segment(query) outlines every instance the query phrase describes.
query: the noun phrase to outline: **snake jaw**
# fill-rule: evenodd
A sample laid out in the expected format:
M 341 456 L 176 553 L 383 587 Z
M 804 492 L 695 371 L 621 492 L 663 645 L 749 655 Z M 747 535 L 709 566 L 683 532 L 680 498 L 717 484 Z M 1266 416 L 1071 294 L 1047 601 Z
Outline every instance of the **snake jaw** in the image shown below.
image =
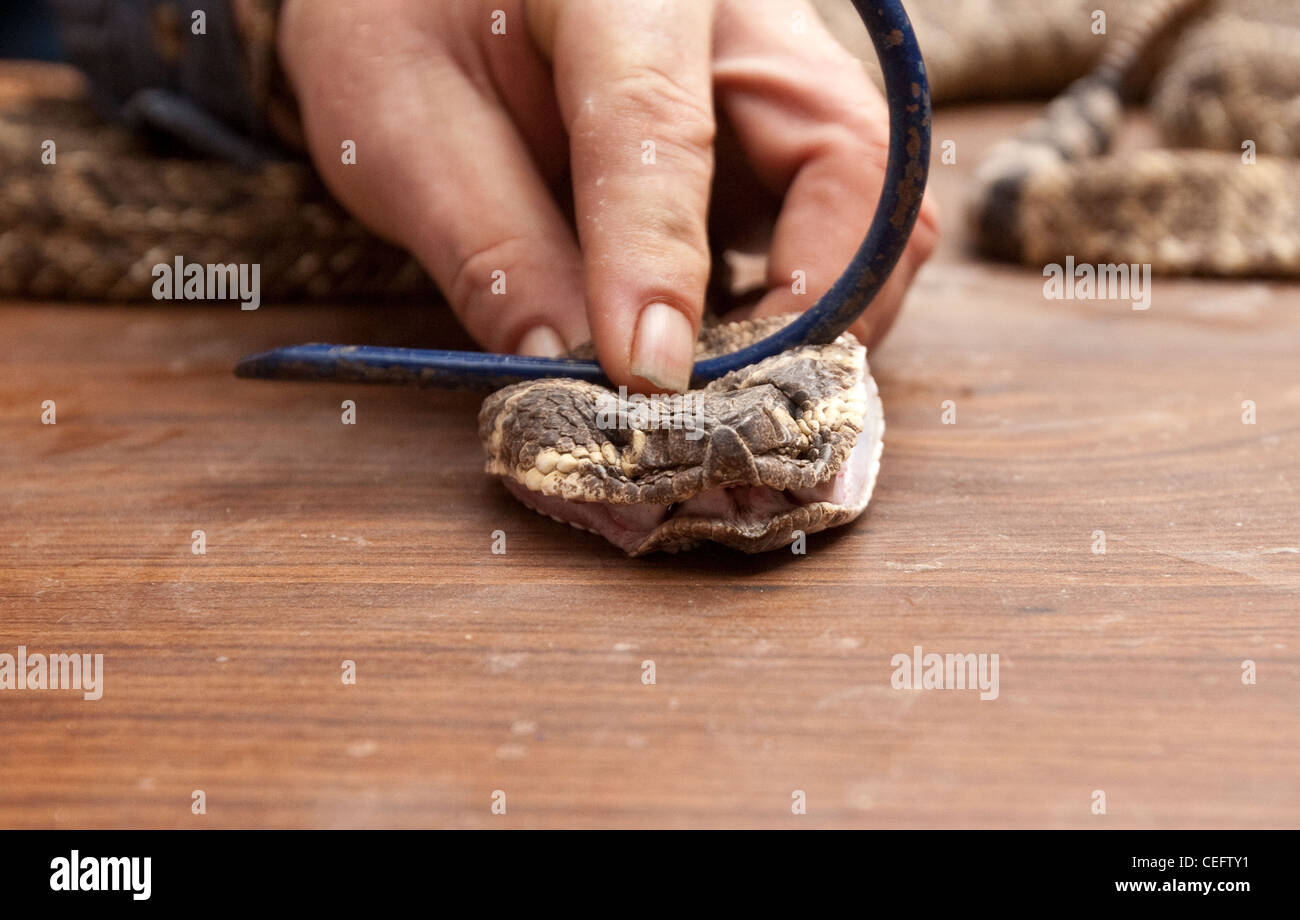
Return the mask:
M 556 520 L 600 534 L 630 555 L 684 549 L 707 540 L 751 553 L 785 546 L 800 536 L 847 523 L 863 512 L 873 491 L 882 448 L 883 414 L 875 384 L 868 372 L 863 348 L 846 335 L 827 346 L 803 346 L 740 369 L 688 394 L 694 414 L 688 427 L 601 425 L 601 409 L 614 395 L 595 384 L 558 378 L 515 384 L 488 397 L 480 414 L 480 433 L 487 456 L 486 472 L 500 476 L 508 490 L 527 506 Z M 700 354 L 750 334 L 767 320 L 716 327 L 701 336 Z
M 800 533 L 809 534 L 851 522 L 865 510 L 874 487 L 883 442 L 877 437 L 860 441 L 851 452 L 846 464 L 830 480 L 808 489 L 779 491 L 765 486 L 720 486 L 673 505 L 650 503 L 627 504 L 569 501 L 532 491 L 513 478 L 503 478 L 504 486 L 526 506 L 559 522 L 600 535 L 633 557 L 657 551 L 675 552 L 694 548 L 707 540 L 749 553 L 768 551 L 790 544 Z

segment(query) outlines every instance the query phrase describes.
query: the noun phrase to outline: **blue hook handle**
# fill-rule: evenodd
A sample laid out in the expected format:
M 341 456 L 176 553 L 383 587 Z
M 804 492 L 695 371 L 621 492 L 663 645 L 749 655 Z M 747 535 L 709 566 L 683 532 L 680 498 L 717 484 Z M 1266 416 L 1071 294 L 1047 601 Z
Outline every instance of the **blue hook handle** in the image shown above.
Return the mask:
M 830 343 L 853 324 L 882 288 L 904 250 L 918 215 L 929 169 L 931 109 L 924 62 L 900 0 L 852 0 L 869 32 L 882 68 L 890 116 L 890 144 L 882 193 L 866 237 L 844 273 L 813 307 L 773 335 L 736 352 L 695 363 L 692 387 L 799 345 Z M 490 353 L 366 346 L 309 344 L 284 347 L 240 359 L 235 375 L 250 378 L 313 380 L 494 388 L 529 378 L 568 377 L 603 383 L 609 382 L 595 361 L 528 357 Z

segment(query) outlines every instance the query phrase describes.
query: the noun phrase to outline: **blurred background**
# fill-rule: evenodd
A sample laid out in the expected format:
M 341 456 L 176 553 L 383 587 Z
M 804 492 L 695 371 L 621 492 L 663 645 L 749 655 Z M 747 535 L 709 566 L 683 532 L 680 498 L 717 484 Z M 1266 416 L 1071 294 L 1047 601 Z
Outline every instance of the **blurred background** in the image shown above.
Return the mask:
M 42 0 L 30 0 L 17 4 L 6 4 L 0 8 L 0 58 L 22 58 L 55 61 L 63 59 L 63 53 L 52 12 Z

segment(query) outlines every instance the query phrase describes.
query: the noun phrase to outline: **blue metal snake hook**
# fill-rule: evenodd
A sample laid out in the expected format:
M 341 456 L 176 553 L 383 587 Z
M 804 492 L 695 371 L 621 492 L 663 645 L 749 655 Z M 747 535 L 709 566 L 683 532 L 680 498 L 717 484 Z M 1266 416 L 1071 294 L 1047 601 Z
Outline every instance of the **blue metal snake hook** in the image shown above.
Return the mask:
M 866 237 L 842 276 L 812 308 L 771 336 L 741 350 L 694 364 L 693 387 L 801 344 L 827 344 L 849 328 L 880 291 L 903 252 L 918 215 L 928 174 L 931 118 L 930 96 L 923 60 L 901 0 L 852 0 L 872 39 L 883 72 L 890 117 L 890 142 L 882 194 Z M 489 353 L 366 346 L 308 344 L 284 347 L 243 358 L 236 367 L 236 376 L 252 378 L 364 382 L 434 386 L 496 388 L 513 382 L 548 377 L 566 377 L 608 383 L 598 363 L 584 360 L 541 358 Z

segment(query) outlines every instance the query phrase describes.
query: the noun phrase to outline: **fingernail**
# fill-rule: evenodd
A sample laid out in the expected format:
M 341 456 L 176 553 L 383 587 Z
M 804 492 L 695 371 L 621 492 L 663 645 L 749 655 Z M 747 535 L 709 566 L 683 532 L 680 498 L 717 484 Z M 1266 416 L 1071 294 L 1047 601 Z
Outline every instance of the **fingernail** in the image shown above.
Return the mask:
M 520 355 L 551 358 L 560 356 L 567 350 L 563 341 L 556 331 L 552 328 L 547 326 L 540 326 L 532 329 L 523 336 L 517 347 L 517 351 Z
M 663 302 L 653 302 L 643 309 L 637 323 L 632 351 L 631 374 L 647 380 L 664 391 L 681 392 L 688 389 L 693 365 L 695 338 L 690 322 L 681 312 Z

